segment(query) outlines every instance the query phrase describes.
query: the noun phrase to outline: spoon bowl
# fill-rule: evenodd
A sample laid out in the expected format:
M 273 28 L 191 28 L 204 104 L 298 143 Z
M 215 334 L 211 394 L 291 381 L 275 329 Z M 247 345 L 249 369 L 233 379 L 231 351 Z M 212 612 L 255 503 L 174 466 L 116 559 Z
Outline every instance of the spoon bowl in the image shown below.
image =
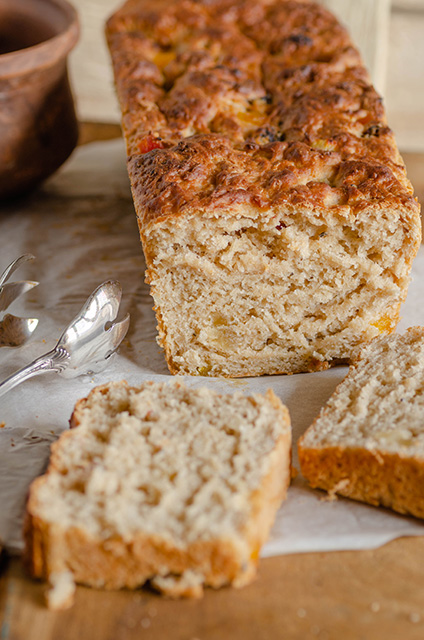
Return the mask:
M 25 343 L 35 330 L 38 324 L 38 319 L 34 318 L 22 318 L 9 314 L 5 314 L 0 321 L 0 347 L 18 347 Z M 0 276 L 0 313 L 6 311 L 13 302 L 19 297 L 33 288 L 38 285 L 38 282 L 30 281 L 7 282 L 8 278 L 18 269 L 20 265 L 35 258 L 30 254 L 24 254 L 12 262 L 3 272 Z
M 0 347 L 18 347 L 24 344 L 31 336 L 35 330 L 38 324 L 38 319 L 34 318 L 22 318 L 10 314 L 6 314 L 0 324 Z
M 34 376 L 50 372 L 58 373 L 67 378 L 71 378 L 100 371 L 106 367 L 109 359 L 120 345 L 128 330 L 130 319 L 128 313 L 121 322 L 115 322 L 119 308 L 122 295 L 121 285 L 116 281 L 107 281 L 98 287 L 90 296 L 78 314 L 63 332 L 54 349 L 41 356 L 0 383 L 0 397 L 15 386 Z

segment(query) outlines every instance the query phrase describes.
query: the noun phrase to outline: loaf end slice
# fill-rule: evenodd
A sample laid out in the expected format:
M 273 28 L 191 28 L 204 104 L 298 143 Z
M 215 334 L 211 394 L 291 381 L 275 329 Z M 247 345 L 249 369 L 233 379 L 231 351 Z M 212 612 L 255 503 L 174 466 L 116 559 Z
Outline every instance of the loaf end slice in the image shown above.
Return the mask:
M 271 391 L 247 397 L 242 394 L 220 395 L 206 388 L 190 389 L 177 382 L 173 384 L 146 383 L 136 388 L 122 382 L 98 387 L 76 405 L 71 421 L 75 428 L 63 434 L 53 446 L 48 472 L 32 484 L 27 505 L 26 540 L 26 559 L 34 576 L 48 579 L 53 587 L 48 600 L 53 608 L 69 605 L 74 582 L 106 589 L 135 588 L 149 581 L 154 587 L 171 596 L 200 597 L 205 584 L 216 588 L 224 585 L 243 586 L 254 578 L 261 546 L 267 538 L 277 510 L 286 493 L 290 478 L 291 429 L 287 410 Z
M 300 440 L 298 446 L 301 471 L 312 487 L 324 489 L 331 494 L 338 494 L 374 505 L 383 505 L 401 513 L 424 518 L 424 327 L 413 327 L 404 334 L 377 338 L 364 349 L 317 419 Z

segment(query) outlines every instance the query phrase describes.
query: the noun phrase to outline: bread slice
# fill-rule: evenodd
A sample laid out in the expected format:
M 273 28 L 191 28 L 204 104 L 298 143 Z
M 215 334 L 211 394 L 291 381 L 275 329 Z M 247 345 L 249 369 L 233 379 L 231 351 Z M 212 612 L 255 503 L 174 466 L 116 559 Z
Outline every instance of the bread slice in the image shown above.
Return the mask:
M 302 473 L 312 486 L 375 505 L 383 505 L 402 513 L 424 518 L 424 327 L 414 327 L 402 334 L 377 338 L 364 348 L 358 360 L 352 367 L 316 420 L 298 443 L 299 457 Z
M 144 0 L 130 0 L 108 21 L 107 30 L 128 153 L 128 169 L 158 322 L 159 336 L 171 372 L 195 375 L 249 376 L 319 370 L 350 359 L 355 348 L 376 336 L 392 332 L 398 321 L 400 304 L 406 296 L 411 264 L 420 243 L 420 212 L 381 102 L 344 27 L 320 4 L 290 0 Z
M 172 596 L 200 596 L 204 585 L 219 587 L 229 584 L 239 587 L 249 583 L 255 575 L 260 548 L 267 537 L 278 507 L 285 496 L 290 477 L 291 432 L 288 412 L 272 391 L 247 397 L 241 394 L 221 395 L 205 388 L 190 389 L 177 382 L 170 384 L 148 382 L 134 388 L 123 382 L 98 387 L 76 405 L 71 421 L 71 430 L 63 434 L 53 446 L 48 473 L 32 483 L 27 506 L 26 557 L 34 576 L 48 578 L 54 587 L 49 598 L 52 608 L 69 605 L 74 582 L 107 589 L 135 588 L 149 581 L 160 590 Z

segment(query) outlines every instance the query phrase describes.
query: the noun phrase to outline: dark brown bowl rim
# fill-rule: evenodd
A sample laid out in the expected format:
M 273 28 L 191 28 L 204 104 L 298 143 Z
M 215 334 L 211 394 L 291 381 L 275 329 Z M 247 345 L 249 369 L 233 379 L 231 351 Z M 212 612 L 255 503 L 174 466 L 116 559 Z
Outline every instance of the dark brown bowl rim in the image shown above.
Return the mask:
M 65 58 L 75 45 L 79 37 L 79 24 L 78 15 L 74 7 L 66 0 L 48 0 L 49 3 L 54 5 L 64 12 L 64 14 L 67 19 L 67 26 L 62 32 L 42 42 L 32 46 L 0 55 L 0 79 L 5 79 L 11 76 L 16 76 L 28 73 L 42 67 L 48 67 L 53 65 L 62 58 Z M 33 56 L 36 51 L 37 55 Z

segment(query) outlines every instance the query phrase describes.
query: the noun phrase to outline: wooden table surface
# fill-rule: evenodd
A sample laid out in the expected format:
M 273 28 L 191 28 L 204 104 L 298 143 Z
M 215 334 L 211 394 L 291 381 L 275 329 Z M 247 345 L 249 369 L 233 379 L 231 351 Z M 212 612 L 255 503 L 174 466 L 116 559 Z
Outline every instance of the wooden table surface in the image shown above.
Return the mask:
M 376 550 L 301 554 L 269 558 L 261 561 L 257 581 L 242 590 L 224 589 L 217 591 L 207 590 L 204 599 L 197 601 L 171 601 L 143 589 L 133 592 L 104 592 L 78 587 L 74 608 L 64 612 L 48 612 L 43 601 L 44 585 L 31 580 L 26 574 L 18 558 L 0 559 L 0 640 L 133 640 L 141 638 L 159 640 L 424 640 L 424 537 L 398 539 Z M 424 154 L 403 154 L 420 202 L 424 204 Z M 120 128 L 113 125 L 88 125 L 82 125 L 80 143 L 116 137 Z

